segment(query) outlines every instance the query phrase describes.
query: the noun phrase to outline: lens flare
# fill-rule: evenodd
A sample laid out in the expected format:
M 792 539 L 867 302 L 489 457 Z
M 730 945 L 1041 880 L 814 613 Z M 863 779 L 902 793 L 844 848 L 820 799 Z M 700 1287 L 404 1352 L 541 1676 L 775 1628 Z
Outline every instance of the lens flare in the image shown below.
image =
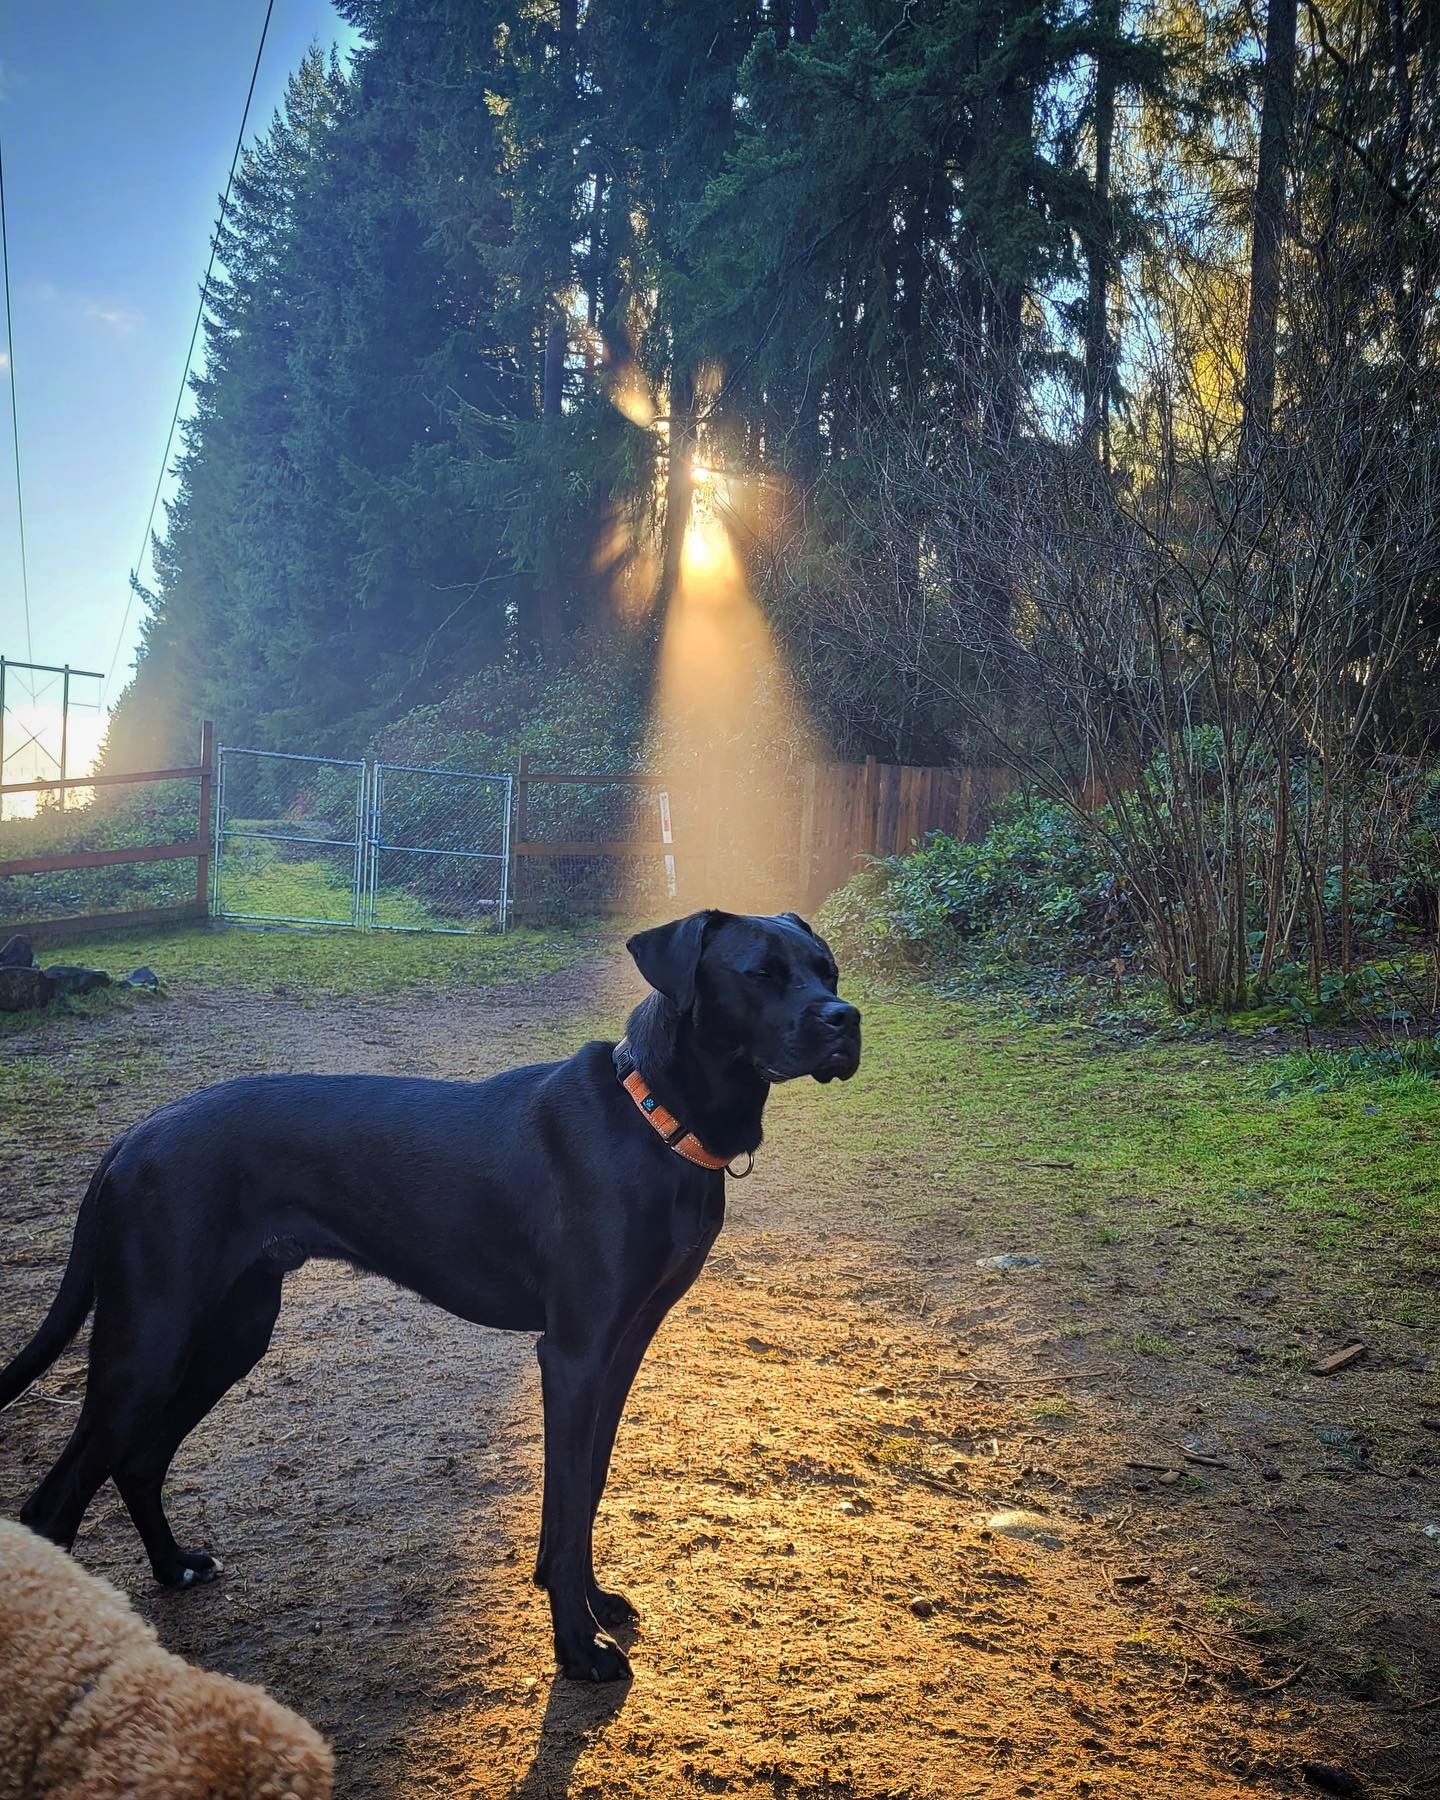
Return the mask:
M 637 427 L 648 430 L 656 421 L 656 409 L 649 384 L 642 372 L 632 360 L 617 363 L 612 377 L 610 389 L 611 402 L 622 415 Z

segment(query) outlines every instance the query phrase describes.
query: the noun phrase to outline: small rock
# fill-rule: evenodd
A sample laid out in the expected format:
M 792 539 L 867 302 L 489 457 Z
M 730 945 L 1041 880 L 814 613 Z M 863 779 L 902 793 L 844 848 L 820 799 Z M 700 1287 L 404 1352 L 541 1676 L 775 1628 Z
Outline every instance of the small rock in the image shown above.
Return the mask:
M 1007 1271 L 1035 1268 L 1043 1266 L 1041 1259 L 1036 1256 L 1025 1253 L 1001 1253 L 984 1256 L 977 1259 L 975 1266 L 980 1269 Z
M 918 1618 L 924 1619 L 932 1617 L 935 1611 L 934 1603 L 920 1594 L 911 1597 L 908 1604 L 910 1612 Z
M 1001 1511 L 985 1519 L 985 1530 L 1054 1550 L 1063 1547 L 1063 1538 L 1053 1521 L 1038 1513 L 1021 1509 Z
M 1272 1465 L 1262 1466 L 1259 1472 L 1262 1479 L 1268 1482 L 1277 1482 L 1283 1479 L 1282 1473 L 1278 1466 Z
M 126 984 L 138 988 L 154 989 L 159 987 L 159 979 L 155 972 L 147 966 L 143 965 L 131 971 L 124 979 Z
M 27 939 L 18 934 L 10 937 L 0 948 L 0 967 L 29 968 L 34 967 L 34 959 L 32 947 Z
M 109 986 L 112 980 L 106 972 L 81 966 L 57 964 L 45 969 L 46 975 L 54 982 L 56 995 L 83 995 Z
M 1169 1487 L 1176 1485 L 1180 1479 L 1179 1471 L 1169 1470 L 1157 1477 L 1159 1485 Z
M 11 964 L 0 966 L 0 1012 L 16 1012 L 43 1007 L 53 998 L 55 987 L 50 978 L 41 971 L 32 967 Z

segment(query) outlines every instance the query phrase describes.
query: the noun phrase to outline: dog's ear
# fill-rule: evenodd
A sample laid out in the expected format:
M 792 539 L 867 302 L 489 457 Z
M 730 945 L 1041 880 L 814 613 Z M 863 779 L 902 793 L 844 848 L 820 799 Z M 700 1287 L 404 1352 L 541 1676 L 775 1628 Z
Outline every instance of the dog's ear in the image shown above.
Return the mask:
M 696 976 L 706 935 L 712 926 L 726 915 L 711 908 L 636 934 L 628 939 L 626 947 L 649 985 L 672 1001 L 682 1013 L 688 1011 L 694 1002 Z
M 788 911 L 778 916 L 799 927 L 812 937 L 818 939 L 818 935 L 810 924 L 796 913 L 792 911 Z

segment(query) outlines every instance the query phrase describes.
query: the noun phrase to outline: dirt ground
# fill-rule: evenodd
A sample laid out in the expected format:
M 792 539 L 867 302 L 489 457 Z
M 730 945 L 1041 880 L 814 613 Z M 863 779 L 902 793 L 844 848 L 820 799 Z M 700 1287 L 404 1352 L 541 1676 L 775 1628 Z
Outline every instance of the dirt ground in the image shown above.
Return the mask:
M 342 1797 L 514 1796 L 529 1800 L 716 1794 L 892 1800 L 963 1796 L 1436 1794 L 1439 1668 L 1433 1631 L 1440 1567 L 1415 1518 L 1440 1519 L 1434 1431 L 1410 1463 L 1367 1455 L 1363 1416 L 1336 1381 L 1248 1368 L 1239 1320 L 1270 1304 L 1291 1272 L 1244 1296 L 1218 1293 L 1213 1328 L 1181 1361 L 1116 1356 L 1075 1331 L 1063 1270 L 983 1271 L 984 1207 L 937 1213 L 900 1146 L 892 1163 L 798 1156 L 779 1133 L 750 1181 L 730 1185 L 730 1218 L 705 1276 L 668 1322 L 641 1373 L 623 1425 L 596 1549 L 601 1577 L 639 1603 L 634 1684 L 591 1691 L 553 1678 L 545 1598 L 530 1584 L 540 1471 L 538 1385 L 532 1340 L 470 1328 L 372 1277 L 315 1265 L 292 1277 L 271 1355 L 187 1443 L 171 1474 L 172 1511 L 182 1541 L 216 1548 L 228 1572 L 213 1588 L 177 1594 L 155 1589 L 119 1501 L 107 1486 L 87 1518 L 77 1554 L 130 1592 L 171 1649 L 272 1688 L 335 1740 Z M 41 1057 L 60 1130 L 0 1131 L 0 1354 L 10 1355 L 49 1302 L 90 1166 L 109 1135 L 155 1104 L 225 1073 L 298 1068 L 479 1076 L 571 1043 L 575 1013 L 620 1019 L 637 989 L 618 967 L 592 963 L 517 991 L 330 1005 L 197 989 L 68 1031 L 45 1023 L 1 1049 Z M 0 1510 L 12 1514 L 67 1436 L 82 1378 L 81 1345 L 0 1422 Z M 1117 1269 L 1103 1308 L 1118 1333 L 1164 1285 L 1185 1244 L 1143 1247 Z M 1372 1370 L 1367 1405 L 1414 1390 L 1414 1367 Z M 788 1106 L 844 1106 L 844 1090 L 806 1087 Z

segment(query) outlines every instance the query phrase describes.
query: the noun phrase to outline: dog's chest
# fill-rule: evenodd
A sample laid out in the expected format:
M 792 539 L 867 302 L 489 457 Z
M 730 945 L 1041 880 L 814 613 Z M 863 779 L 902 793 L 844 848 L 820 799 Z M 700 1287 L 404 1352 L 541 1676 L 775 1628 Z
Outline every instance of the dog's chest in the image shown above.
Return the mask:
M 670 1232 L 672 1247 L 678 1258 L 682 1260 L 708 1249 L 721 1228 L 724 1216 L 724 1177 L 716 1176 L 713 1180 L 680 1182 L 673 1197 L 670 1214 Z

